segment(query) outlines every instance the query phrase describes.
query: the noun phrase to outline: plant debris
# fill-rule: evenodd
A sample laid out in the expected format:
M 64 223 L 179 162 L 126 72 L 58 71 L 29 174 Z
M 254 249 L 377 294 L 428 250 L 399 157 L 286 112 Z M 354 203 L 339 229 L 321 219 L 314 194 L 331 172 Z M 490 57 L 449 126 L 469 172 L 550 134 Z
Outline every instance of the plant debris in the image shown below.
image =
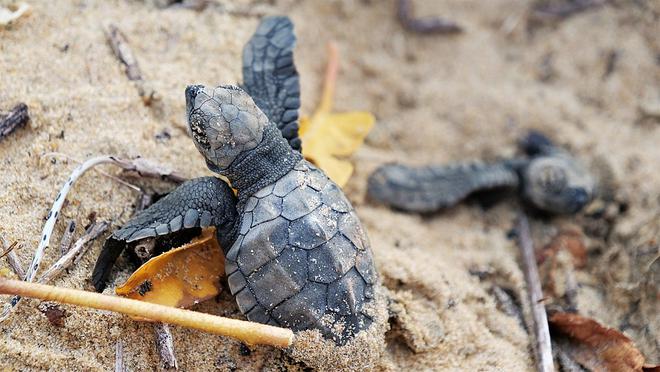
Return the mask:
M 168 324 L 162 323 L 154 323 L 154 329 L 156 336 L 156 345 L 162 362 L 165 369 L 178 369 L 178 364 L 174 353 L 174 349 L 173 338 Z
M 549 321 L 553 336 L 557 341 L 566 342 L 570 346 L 564 349 L 571 357 L 587 369 L 597 371 L 648 371 L 659 368 L 656 366 L 645 365 L 645 358 L 629 338 L 617 330 L 605 327 L 592 319 L 570 313 L 557 312 L 551 315 Z
M 46 218 L 46 222 L 43 227 L 39 244 L 34 254 L 33 259 L 24 277 L 25 281 L 29 282 L 33 281 L 39 268 L 45 252 L 49 245 L 51 236 L 60 211 L 64 204 L 66 197 L 74 182 L 84 174 L 88 170 L 98 165 L 107 163 L 116 165 L 125 170 L 137 172 L 140 176 L 147 177 L 156 177 L 169 180 L 178 183 L 182 182 L 186 179 L 173 171 L 164 167 L 154 164 L 142 158 L 131 160 L 122 159 L 112 156 L 99 156 L 87 160 L 76 168 L 73 171 L 62 187 L 56 198 Z M 20 301 L 20 296 L 14 296 L 5 306 L 0 316 L 0 323 L 8 318 Z
M 203 230 L 201 235 L 187 244 L 164 253 L 151 259 L 135 271 L 124 284 L 117 287 L 115 291 L 117 295 L 153 303 L 169 306 L 185 308 L 214 297 L 221 292 L 220 281 L 224 274 L 224 258 L 222 250 L 218 244 L 214 228 L 208 228 Z
M 54 326 L 59 327 L 63 327 L 65 324 L 65 319 L 67 315 L 66 311 L 58 304 L 53 302 L 42 302 L 38 307 L 39 311 L 45 315 L 50 323 Z
M 375 123 L 375 117 L 370 112 L 356 112 L 332 113 L 333 100 L 339 64 L 338 50 L 334 43 L 330 43 L 328 48 L 329 52 L 329 59 L 327 67 L 321 101 L 311 118 L 301 117 L 299 134 L 303 144 L 303 154 L 305 158 L 319 167 L 337 184 L 342 187 L 347 183 L 353 171 L 353 166 L 349 161 L 340 159 L 337 157 L 347 157 L 353 154 L 362 144 Z
M 608 0 L 572 0 L 552 1 L 544 0 L 542 1 L 537 1 L 536 5 L 533 6 L 530 13 L 530 19 L 534 21 L 544 22 L 549 21 L 561 21 L 581 12 L 594 8 L 602 6 L 606 4 Z
M 8 113 L 4 115 L 0 114 L 0 140 L 8 136 L 18 128 L 24 126 L 30 119 L 27 105 L 24 103 L 19 103 L 11 109 Z
M 543 295 L 536 262 L 534 255 L 534 250 L 528 221 L 526 215 L 522 214 L 518 217 L 516 228 L 523 266 L 534 326 L 535 344 L 537 368 L 538 371 L 554 371 L 552 355 L 551 342 L 547 320 L 547 316 L 543 302 Z
M 580 230 L 576 228 L 570 228 L 559 231 L 548 244 L 544 246 L 537 257 L 537 263 L 541 264 L 547 260 L 554 260 L 559 251 L 564 250 L 570 253 L 573 258 L 573 263 L 576 269 L 580 269 L 585 267 L 587 262 L 587 249 L 584 242 L 584 236 Z
M 8 26 L 24 15 L 29 15 L 31 12 L 31 6 L 26 3 L 21 3 L 19 4 L 10 4 L 8 7 L 0 6 L 0 27 Z
M 294 338 L 293 332 L 289 329 L 252 322 L 228 318 L 155 304 L 129 299 L 73 289 L 6 279 L 0 276 L 0 294 L 11 294 L 18 298 L 22 296 L 44 300 L 75 305 L 95 309 L 112 311 L 136 317 L 142 317 L 156 321 L 179 325 L 228 337 L 232 337 L 247 343 L 269 345 L 284 348 L 291 346 Z
M 136 58 L 133 53 L 124 34 L 114 24 L 109 24 L 105 30 L 106 36 L 115 55 L 123 64 L 126 69 L 126 74 L 130 81 L 135 81 L 138 93 L 147 107 L 160 99 L 154 89 L 144 80 Z
M 17 241 L 9 245 L 4 236 L 0 235 L 0 240 L 2 243 L 3 252 L 0 254 L 0 258 L 6 257 L 8 263 L 11 268 L 15 274 L 19 279 L 23 279 L 25 277 L 25 273 L 22 265 L 15 251 L 16 247 L 18 247 Z
M 65 229 L 60 243 L 60 252 L 63 257 L 70 250 L 73 239 L 73 236 L 75 232 L 76 225 L 74 220 L 70 220 Z
M 453 34 L 462 32 L 463 28 L 453 21 L 438 17 L 427 17 L 417 18 L 413 15 L 414 11 L 413 7 L 412 0 L 399 0 L 397 7 L 397 15 L 400 22 L 405 28 L 411 31 L 422 34 Z
M 90 247 L 88 243 L 99 237 L 102 233 L 106 231 L 110 224 L 107 222 L 102 222 L 98 223 L 94 222 L 89 227 L 82 236 L 78 239 L 70 250 L 48 269 L 42 275 L 38 281 L 40 283 L 47 283 L 53 279 L 64 270 L 80 260 L 80 259 Z
M 126 370 L 124 365 L 124 361 L 123 344 L 121 340 L 116 343 L 115 358 L 115 372 L 125 372 Z

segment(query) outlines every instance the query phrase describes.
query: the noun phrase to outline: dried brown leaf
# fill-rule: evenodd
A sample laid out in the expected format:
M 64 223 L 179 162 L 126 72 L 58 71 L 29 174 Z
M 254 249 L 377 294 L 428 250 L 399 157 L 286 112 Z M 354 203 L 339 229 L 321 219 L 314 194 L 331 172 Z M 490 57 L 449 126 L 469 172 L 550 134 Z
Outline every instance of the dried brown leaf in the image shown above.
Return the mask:
M 575 314 L 558 312 L 550 315 L 549 322 L 553 337 L 559 339 L 564 338 L 571 346 L 569 352 L 574 359 L 589 370 L 598 371 L 648 371 L 658 367 L 652 366 L 644 366 L 645 358 L 630 339 L 622 333 L 615 329 L 605 327 L 592 319 Z
M 43 302 L 37 307 L 47 318 L 49 322 L 53 325 L 57 327 L 63 327 L 65 324 L 65 318 L 68 316 L 65 310 L 61 308 L 59 304 L 51 302 Z
M 587 260 L 587 250 L 584 241 L 582 232 L 577 229 L 563 229 L 555 235 L 552 239 L 542 250 L 539 257 L 537 257 L 537 261 L 539 264 L 549 259 L 553 259 L 560 250 L 566 250 L 572 255 L 575 268 L 579 269 L 585 267 Z

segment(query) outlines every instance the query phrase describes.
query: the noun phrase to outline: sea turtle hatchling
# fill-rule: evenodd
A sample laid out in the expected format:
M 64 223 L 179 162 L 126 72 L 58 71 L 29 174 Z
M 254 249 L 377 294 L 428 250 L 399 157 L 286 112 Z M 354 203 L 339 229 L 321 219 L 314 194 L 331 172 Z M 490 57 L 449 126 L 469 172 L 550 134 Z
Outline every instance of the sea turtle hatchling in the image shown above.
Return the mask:
M 200 85 L 188 86 L 185 91 L 188 126 L 194 143 L 203 156 L 209 169 L 227 178 L 238 192 L 236 199 L 227 184 L 215 177 L 205 177 L 188 181 L 131 220 L 108 239 L 95 267 L 93 281 L 98 291 L 103 289 L 113 263 L 126 246 L 145 238 L 180 237 L 185 232 L 212 225 L 217 227 L 219 242 L 225 251 L 227 282 L 241 312 L 252 321 L 291 328 L 296 331 L 318 329 L 326 337 L 341 345 L 373 322 L 364 307 L 372 301 L 376 276 L 368 239 L 352 206 L 339 187 L 319 169 L 302 158 L 298 136 L 299 82 L 292 55 L 295 39 L 291 22 L 286 17 L 268 17 L 263 20 L 243 51 L 244 88 L 226 85 L 214 89 Z
M 453 206 L 471 194 L 479 191 L 506 188 L 519 189 L 523 198 L 539 210 L 552 213 L 565 214 L 575 213 L 593 199 L 596 187 L 594 178 L 580 162 L 565 150 L 556 146 L 543 134 L 532 131 L 519 142 L 524 156 L 488 164 L 478 162 L 447 165 L 434 165 L 416 168 L 395 164 L 389 164 L 379 167 L 368 179 L 368 194 L 372 199 L 398 209 L 411 212 L 428 213 Z

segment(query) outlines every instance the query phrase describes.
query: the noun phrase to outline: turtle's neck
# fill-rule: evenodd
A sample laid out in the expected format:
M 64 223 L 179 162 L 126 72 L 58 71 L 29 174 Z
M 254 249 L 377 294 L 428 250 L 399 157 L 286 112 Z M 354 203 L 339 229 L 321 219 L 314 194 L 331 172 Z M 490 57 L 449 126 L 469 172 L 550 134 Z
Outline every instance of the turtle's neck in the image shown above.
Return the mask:
M 238 190 L 239 210 L 249 197 L 264 187 L 277 181 L 291 170 L 303 157 L 300 153 L 292 149 L 282 136 L 280 131 L 274 124 L 270 123 L 264 129 L 262 141 L 253 149 L 242 154 L 227 168 L 220 173 L 230 180 L 232 187 Z

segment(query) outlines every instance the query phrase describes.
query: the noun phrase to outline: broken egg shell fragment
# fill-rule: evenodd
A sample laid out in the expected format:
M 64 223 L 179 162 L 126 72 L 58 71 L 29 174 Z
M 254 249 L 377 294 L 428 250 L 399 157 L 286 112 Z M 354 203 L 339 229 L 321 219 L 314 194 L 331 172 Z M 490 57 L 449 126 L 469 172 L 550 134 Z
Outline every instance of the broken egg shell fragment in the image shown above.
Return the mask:
M 184 308 L 217 296 L 221 290 L 220 280 L 224 275 L 224 256 L 216 238 L 215 227 L 204 228 L 200 236 L 196 237 L 189 243 L 164 253 L 151 259 L 137 269 L 122 286 L 117 287 L 115 291 L 117 295 L 161 305 Z

